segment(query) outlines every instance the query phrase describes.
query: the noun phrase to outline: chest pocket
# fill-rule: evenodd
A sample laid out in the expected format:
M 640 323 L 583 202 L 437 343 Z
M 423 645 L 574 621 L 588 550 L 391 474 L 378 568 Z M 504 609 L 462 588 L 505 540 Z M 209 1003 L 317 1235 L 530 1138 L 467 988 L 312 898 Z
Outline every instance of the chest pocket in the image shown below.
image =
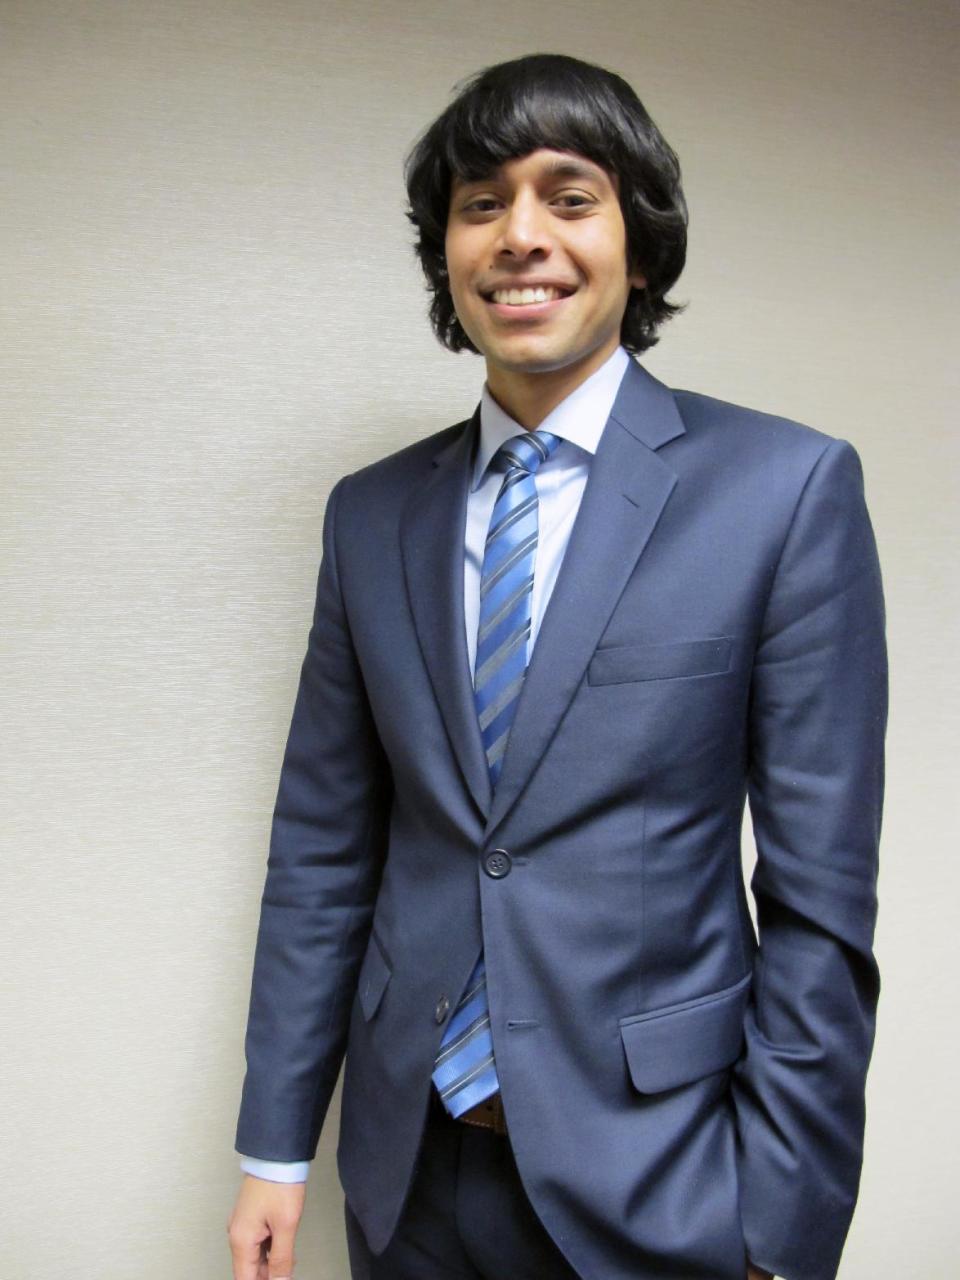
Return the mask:
M 597 649 L 589 664 L 587 677 L 589 685 L 597 685 L 671 679 L 720 674 L 729 671 L 733 643 L 727 636 L 661 644 L 620 645 Z

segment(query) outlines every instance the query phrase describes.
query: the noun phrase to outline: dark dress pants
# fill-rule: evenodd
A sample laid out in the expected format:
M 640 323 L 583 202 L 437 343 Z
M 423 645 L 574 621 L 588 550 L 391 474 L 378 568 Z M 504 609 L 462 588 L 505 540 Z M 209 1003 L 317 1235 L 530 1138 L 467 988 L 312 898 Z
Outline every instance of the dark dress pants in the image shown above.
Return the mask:
M 345 1203 L 346 1230 L 352 1280 L 580 1280 L 546 1231 L 529 1202 L 519 1177 L 508 1136 L 451 1118 L 431 1090 L 431 1105 L 411 1189 L 396 1230 L 382 1255 L 372 1255 L 350 1205 Z

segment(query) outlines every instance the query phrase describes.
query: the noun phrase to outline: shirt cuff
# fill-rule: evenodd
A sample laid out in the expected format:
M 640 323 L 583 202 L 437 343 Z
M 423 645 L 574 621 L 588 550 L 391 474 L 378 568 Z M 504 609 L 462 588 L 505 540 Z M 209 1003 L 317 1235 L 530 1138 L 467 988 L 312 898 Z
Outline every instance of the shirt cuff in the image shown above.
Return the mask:
M 240 1167 L 243 1172 L 268 1181 L 290 1184 L 306 1182 L 308 1178 L 310 1161 L 283 1162 L 264 1160 L 240 1154 Z

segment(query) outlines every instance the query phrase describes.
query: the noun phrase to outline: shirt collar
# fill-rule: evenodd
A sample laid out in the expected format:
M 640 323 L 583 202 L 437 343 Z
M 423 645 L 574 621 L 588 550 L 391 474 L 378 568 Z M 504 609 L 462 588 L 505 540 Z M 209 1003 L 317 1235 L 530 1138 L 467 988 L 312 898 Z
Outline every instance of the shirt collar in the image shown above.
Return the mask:
M 605 363 L 555 407 L 537 428 L 548 431 L 594 455 L 631 357 L 622 346 L 618 346 Z M 507 414 L 493 397 L 485 382 L 482 394 L 480 410 L 480 436 L 475 460 L 471 491 L 479 486 L 494 455 L 502 444 L 512 437 L 524 433 L 525 429 Z

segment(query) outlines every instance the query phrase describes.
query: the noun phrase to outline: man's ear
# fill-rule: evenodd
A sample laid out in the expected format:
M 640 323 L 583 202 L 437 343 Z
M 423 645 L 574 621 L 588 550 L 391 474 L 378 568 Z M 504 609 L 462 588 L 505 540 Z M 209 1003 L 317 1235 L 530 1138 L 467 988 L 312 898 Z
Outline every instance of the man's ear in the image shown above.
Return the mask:
M 633 288 L 642 289 L 647 286 L 647 279 L 644 273 L 638 269 L 628 275 L 629 282 Z

